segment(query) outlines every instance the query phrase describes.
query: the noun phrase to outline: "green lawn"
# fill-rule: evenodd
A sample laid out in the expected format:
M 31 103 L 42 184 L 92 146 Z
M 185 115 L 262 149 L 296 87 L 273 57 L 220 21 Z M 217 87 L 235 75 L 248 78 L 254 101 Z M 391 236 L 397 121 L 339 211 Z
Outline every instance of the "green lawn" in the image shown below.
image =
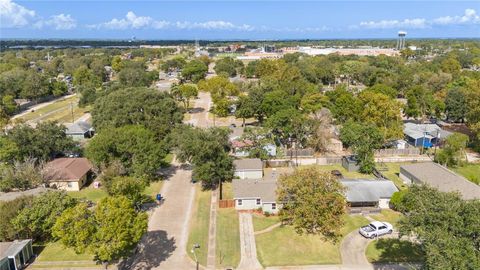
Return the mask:
M 72 104 L 73 106 L 73 120 L 76 120 L 82 116 L 88 111 L 91 110 L 91 105 L 84 108 L 78 107 L 79 96 L 72 96 L 74 97 L 64 98 L 54 102 L 33 112 L 30 112 L 21 117 L 17 118 L 20 120 L 27 121 L 35 119 L 44 116 L 46 116 L 40 120 L 43 121 L 57 121 L 61 123 L 72 123 Z
M 239 223 L 239 219 L 237 211 L 233 208 L 226 208 L 224 209 L 218 209 L 217 215 L 216 234 L 216 264 L 217 268 L 233 267 L 234 268 L 237 266 L 240 260 L 240 246 Z
M 336 243 L 329 242 L 324 240 L 319 236 L 305 235 L 298 235 L 291 226 L 283 226 L 275 229 L 270 232 L 262 234 L 256 236 L 257 251 L 259 260 L 263 266 L 305 265 L 314 264 L 341 264 L 340 247 L 341 239 Z M 346 215 L 344 218 L 345 224 L 342 229 L 342 234 L 345 235 L 363 225 L 368 224 L 368 220 L 361 216 L 354 216 Z
M 231 182 L 227 182 L 222 184 L 222 199 L 224 200 L 228 200 L 233 199 L 233 186 Z
M 385 175 L 388 179 L 392 180 L 399 190 L 403 190 L 408 188 L 399 177 L 400 167 L 401 165 L 412 164 L 407 162 L 405 163 L 382 163 L 381 166 L 378 162 L 377 165 L 377 169 L 379 169 L 381 173 Z M 388 170 L 387 171 L 383 171 L 382 169 L 385 165 Z
M 261 215 L 253 214 L 253 223 L 254 231 L 260 231 L 265 229 L 279 222 L 279 220 L 278 216 L 274 216 L 266 217 Z
M 476 183 L 476 184 L 480 185 L 480 164 L 468 164 L 466 165 L 461 167 L 453 168 L 453 171 L 463 176 L 472 182 Z
M 383 221 L 391 223 L 394 227 L 397 225 L 399 220 L 401 219 L 402 215 L 401 213 L 394 211 L 390 209 L 382 209 L 380 214 L 372 215 L 369 216 L 374 219 L 379 221 Z
M 150 183 L 145 189 L 143 193 L 148 196 L 152 198 L 154 201 L 156 198 L 156 194 L 160 193 L 161 189 L 163 185 L 163 181 L 161 180 L 151 181 Z
M 68 194 L 72 197 L 82 199 L 86 199 L 95 203 L 108 196 L 107 192 L 102 188 L 94 188 L 93 185 L 89 185 L 91 186 L 85 187 L 79 191 L 69 191 Z
M 76 254 L 74 250 L 70 248 L 65 247 L 59 242 L 50 242 L 43 246 L 34 245 L 34 252 L 39 254 L 37 260 L 41 262 L 44 261 L 92 261 L 92 264 L 96 264 L 93 260 L 93 255 L 89 253 L 80 254 Z
M 333 170 L 337 170 L 341 172 L 345 178 L 359 178 L 372 179 L 375 177 L 372 175 L 364 174 L 357 172 L 349 172 L 344 168 L 343 168 L 341 164 L 335 164 L 333 165 L 322 165 L 316 166 L 321 169 L 320 170 L 328 172 L 330 172 Z
M 207 261 L 208 243 L 209 217 L 210 219 L 210 209 L 211 191 L 202 191 L 200 186 L 198 184 L 196 192 L 194 215 L 191 221 L 191 226 L 188 241 L 187 248 L 187 252 L 192 259 L 194 259 L 194 254 L 191 253 L 192 246 L 197 243 L 200 245 L 200 248 L 195 251 L 200 264 L 205 266 Z
M 372 241 L 367 247 L 366 251 L 366 255 L 367 259 L 371 262 L 385 263 L 406 262 L 422 262 L 424 259 L 424 255 L 419 245 L 406 241 L 395 239 L 380 238 L 380 239 Z

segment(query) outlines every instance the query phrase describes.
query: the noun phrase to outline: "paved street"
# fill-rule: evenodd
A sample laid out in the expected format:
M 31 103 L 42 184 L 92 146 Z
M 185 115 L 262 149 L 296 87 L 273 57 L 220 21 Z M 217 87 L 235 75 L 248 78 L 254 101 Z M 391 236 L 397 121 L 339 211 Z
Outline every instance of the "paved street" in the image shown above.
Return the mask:
M 187 257 L 186 250 L 186 245 L 188 240 L 189 224 L 195 192 L 194 184 L 191 183 L 191 171 L 186 169 L 181 168 L 179 164 L 173 164 L 170 172 L 171 176 L 165 182 L 160 193 L 165 197 L 164 203 L 154 209 L 150 217 L 148 227 L 148 231 L 141 241 L 141 247 L 137 255 L 125 262 L 119 265 L 119 269 L 140 269 L 144 270 L 153 269 L 195 269 L 193 262 Z
M 240 233 L 241 258 L 239 265 L 236 269 L 254 270 L 259 269 L 263 269 L 257 258 L 256 244 L 255 239 L 253 225 L 252 217 L 251 213 L 239 213 Z

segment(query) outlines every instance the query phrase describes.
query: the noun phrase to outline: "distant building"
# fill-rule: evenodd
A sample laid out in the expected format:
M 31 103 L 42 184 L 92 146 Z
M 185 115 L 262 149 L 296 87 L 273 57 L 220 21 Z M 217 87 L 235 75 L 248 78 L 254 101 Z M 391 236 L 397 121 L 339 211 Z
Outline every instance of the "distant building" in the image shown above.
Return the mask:
M 66 135 L 71 137 L 75 140 L 82 140 L 84 139 L 93 137 L 94 133 L 95 133 L 93 128 L 92 125 L 87 122 L 83 121 L 78 121 L 74 123 L 67 126 Z
M 0 242 L 0 270 L 18 270 L 23 269 L 33 256 L 32 242 L 31 238 L 26 240 L 16 240 L 12 242 Z
M 263 162 L 259 159 L 240 159 L 238 160 L 234 160 L 234 168 L 235 166 L 234 176 L 238 177 L 241 179 L 261 179 L 263 176 Z
M 480 186 L 459 175 L 439 164 L 431 162 L 427 162 L 425 163 L 419 163 L 404 165 L 400 166 L 400 178 L 407 184 L 426 184 L 443 192 L 459 192 L 464 200 L 480 200 Z
M 368 207 L 389 208 L 390 199 L 394 193 L 398 191 L 397 187 L 395 186 L 393 182 L 389 180 L 377 179 L 373 180 L 363 179 L 343 179 L 339 180 L 346 189 L 345 196 L 348 204 L 352 207 Z
M 232 182 L 233 186 L 233 190 L 235 203 L 235 209 L 240 210 L 255 210 L 260 209 L 264 212 L 273 213 L 277 213 L 279 206 L 276 201 L 276 197 L 277 181 L 270 181 L 259 179 L 249 179 L 245 180 L 239 179 L 234 179 Z
M 410 144 L 416 147 L 420 147 L 422 146 L 428 148 L 438 144 L 440 140 L 444 139 L 452 134 L 452 133 L 441 129 L 437 124 L 426 124 L 404 123 L 404 130 L 405 140 Z
M 92 171 L 93 165 L 85 158 L 57 158 L 52 161 L 48 162 L 45 167 L 45 176 L 49 183 L 49 186 L 52 187 L 69 191 L 79 191 L 88 181 Z

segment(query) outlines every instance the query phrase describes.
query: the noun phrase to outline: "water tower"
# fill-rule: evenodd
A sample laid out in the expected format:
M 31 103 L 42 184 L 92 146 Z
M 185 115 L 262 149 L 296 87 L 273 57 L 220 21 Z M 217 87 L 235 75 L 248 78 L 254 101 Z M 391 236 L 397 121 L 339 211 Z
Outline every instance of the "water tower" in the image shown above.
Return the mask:
M 403 50 L 405 46 L 405 39 L 407 32 L 403 31 L 399 31 L 398 33 L 397 46 L 396 45 L 397 50 Z

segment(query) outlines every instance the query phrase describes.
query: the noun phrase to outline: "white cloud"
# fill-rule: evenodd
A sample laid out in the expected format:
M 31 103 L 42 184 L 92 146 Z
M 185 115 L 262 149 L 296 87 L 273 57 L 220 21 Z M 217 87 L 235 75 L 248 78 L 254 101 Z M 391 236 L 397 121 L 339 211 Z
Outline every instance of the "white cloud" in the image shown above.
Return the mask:
M 399 28 L 425 28 L 427 27 L 427 23 L 426 19 L 418 18 L 414 19 L 407 19 L 399 21 L 400 20 L 389 20 L 373 21 L 361 22 L 359 26 L 362 28 L 378 29 Z
M 430 20 L 423 18 L 396 20 L 367 21 L 362 22 L 358 25 L 351 26 L 350 28 L 356 29 L 360 28 L 377 29 L 405 28 L 415 29 L 416 28 L 427 28 L 436 25 L 442 25 L 465 24 L 480 24 L 480 17 L 474 9 L 465 9 L 463 16 L 446 16 L 437 18 Z
M 214 21 L 198 22 L 181 21 L 173 22 L 162 20 L 158 21 L 148 16 L 137 16 L 133 11 L 129 11 L 124 18 L 119 19 L 115 18 L 107 22 L 93 25 L 88 25 L 89 28 L 101 28 L 122 30 L 125 29 L 139 29 L 143 28 L 164 29 L 168 28 L 179 29 L 195 29 L 218 30 L 237 30 L 248 31 L 253 30 L 252 26 L 246 24 L 236 25 L 230 22 L 218 20 Z
M 440 17 L 433 20 L 434 25 L 435 24 L 443 25 L 458 24 L 466 24 L 471 23 L 476 24 L 480 23 L 480 17 L 476 12 L 474 9 L 466 9 L 463 16 L 450 16 Z
M 10 0 L 0 0 L 0 27 L 3 28 L 21 27 L 29 24 L 29 20 L 34 18 L 35 12 L 15 3 Z
M 49 27 L 53 28 L 57 30 L 70 30 L 76 28 L 77 24 L 75 19 L 71 17 L 70 13 L 66 15 L 62 13 L 62 14 L 55 15 L 51 16 L 48 20 L 39 20 L 33 24 L 33 28 L 40 29 L 44 27 Z

